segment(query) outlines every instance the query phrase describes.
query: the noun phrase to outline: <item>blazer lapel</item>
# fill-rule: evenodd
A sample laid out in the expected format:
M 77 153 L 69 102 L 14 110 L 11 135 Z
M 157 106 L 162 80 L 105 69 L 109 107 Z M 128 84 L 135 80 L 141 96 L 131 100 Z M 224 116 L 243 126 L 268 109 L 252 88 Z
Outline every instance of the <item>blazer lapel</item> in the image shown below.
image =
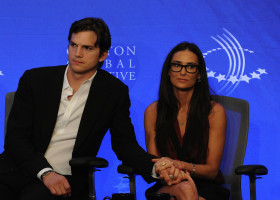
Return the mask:
M 106 81 L 106 76 L 105 78 L 104 73 L 102 70 L 98 70 L 98 72 L 92 83 L 86 103 L 82 116 L 77 136 L 76 142 L 75 144 L 73 153 L 79 149 L 79 146 L 83 144 L 83 143 L 87 138 L 88 133 L 89 134 L 93 134 L 91 132 L 92 126 L 95 126 L 97 121 L 98 115 L 102 110 L 104 103 L 105 103 L 108 96 L 108 92 L 106 89 L 107 82 Z

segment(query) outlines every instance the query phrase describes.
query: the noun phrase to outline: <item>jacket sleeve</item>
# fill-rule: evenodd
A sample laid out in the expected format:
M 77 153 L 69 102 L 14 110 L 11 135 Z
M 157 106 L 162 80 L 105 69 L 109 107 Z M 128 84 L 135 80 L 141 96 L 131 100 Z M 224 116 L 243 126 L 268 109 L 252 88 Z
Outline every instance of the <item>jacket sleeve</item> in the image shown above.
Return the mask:
M 138 173 L 149 183 L 155 180 L 151 177 L 153 165 L 154 163 L 150 160 L 155 157 L 147 153 L 138 143 L 135 135 L 134 128 L 131 122 L 129 109 L 130 107 L 130 101 L 128 91 L 128 86 L 123 86 L 118 91 L 118 96 L 115 109 L 111 127 L 110 130 L 112 143 L 112 147 L 118 158 L 123 161 L 123 163 L 135 169 L 137 173 Z
M 15 95 L 14 101 L 9 117 L 7 124 L 7 134 L 5 140 L 5 144 L 4 148 L 7 153 L 22 171 L 32 176 L 36 176 L 38 172 L 42 169 L 46 167 L 51 167 L 45 158 L 42 152 L 38 151 L 33 143 L 37 142 L 35 134 L 33 129 L 34 125 L 33 113 L 34 111 L 34 92 L 31 81 L 32 79 L 32 74 L 30 71 L 26 71 L 21 78 L 19 82 L 18 88 Z

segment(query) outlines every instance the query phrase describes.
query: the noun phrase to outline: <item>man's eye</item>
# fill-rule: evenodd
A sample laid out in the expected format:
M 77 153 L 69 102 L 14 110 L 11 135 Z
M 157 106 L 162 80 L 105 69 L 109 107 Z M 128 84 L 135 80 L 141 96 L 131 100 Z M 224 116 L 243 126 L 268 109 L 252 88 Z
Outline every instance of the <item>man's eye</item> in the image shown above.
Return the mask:
M 85 49 L 88 50 L 93 50 L 93 48 L 91 47 L 85 46 Z
M 70 47 L 71 46 L 73 47 L 77 45 L 73 43 L 70 43 Z

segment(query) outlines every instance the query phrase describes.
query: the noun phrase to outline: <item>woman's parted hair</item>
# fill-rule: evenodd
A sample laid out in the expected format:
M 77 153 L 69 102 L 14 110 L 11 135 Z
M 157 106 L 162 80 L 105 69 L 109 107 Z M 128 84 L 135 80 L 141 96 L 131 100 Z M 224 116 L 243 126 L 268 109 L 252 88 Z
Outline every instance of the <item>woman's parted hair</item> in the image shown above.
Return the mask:
M 157 109 L 156 134 L 156 139 L 157 147 L 162 156 L 168 156 L 168 149 L 167 141 L 171 141 L 173 147 L 177 147 L 176 138 L 175 124 L 177 120 L 178 111 L 180 106 L 178 100 L 174 94 L 173 89 L 168 73 L 170 69 L 170 63 L 174 54 L 179 51 L 188 50 L 196 54 L 199 64 L 198 69 L 201 77 L 199 82 L 195 83 L 193 94 L 191 98 L 188 113 L 187 124 L 183 141 L 182 152 L 179 148 L 175 148 L 178 158 L 179 159 L 186 160 L 197 163 L 203 162 L 206 158 L 207 153 L 209 129 L 208 116 L 211 110 L 211 100 L 207 75 L 205 62 L 202 54 L 199 48 L 195 44 L 187 42 L 181 42 L 172 49 L 167 56 L 163 65 L 161 76 Z

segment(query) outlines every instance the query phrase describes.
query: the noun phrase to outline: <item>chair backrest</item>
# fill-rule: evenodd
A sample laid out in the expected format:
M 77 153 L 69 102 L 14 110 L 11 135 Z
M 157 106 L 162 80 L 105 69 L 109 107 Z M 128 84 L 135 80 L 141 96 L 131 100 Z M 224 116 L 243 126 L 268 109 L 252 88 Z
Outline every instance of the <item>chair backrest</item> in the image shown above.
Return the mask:
M 11 108 L 13 104 L 15 92 L 10 92 L 6 94 L 5 103 L 5 118 L 4 133 L 4 137 L 6 134 L 6 130 L 7 122 Z
M 245 100 L 230 97 L 214 95 L 213 97 L 215 101 L 223 105 L 226 110 L 227 120 L 227 126 L 225 147 L 222 161 L 221 166 L 221 170 L 225 178 L 225 182 L 224 186 L 230 190 L 232 200 L 242 200 L 241 185 L 241 175 L 235 175 L 235 168 L 242 165 L 244 160 L 247 143 L 249 124 L 249 103 Z

